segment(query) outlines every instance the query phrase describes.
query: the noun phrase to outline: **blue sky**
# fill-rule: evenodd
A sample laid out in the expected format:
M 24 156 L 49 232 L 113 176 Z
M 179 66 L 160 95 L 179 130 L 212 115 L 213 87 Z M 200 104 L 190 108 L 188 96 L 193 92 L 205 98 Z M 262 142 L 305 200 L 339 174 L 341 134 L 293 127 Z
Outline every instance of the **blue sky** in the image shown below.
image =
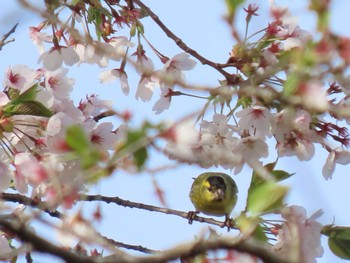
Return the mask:
M 224 1 L 174 0 L 152 1 L 145 1 L 167 26 L 186 43 L 201 54 L 214 61 L 225 62 L 234 42 L 230 36 L 229 29 L 222 19 L 225 10 Z M 350 225 L 350 213 L 346 204 L 350 197 L 348 171 L 346 167 L 338 166 L 332 180 L 325 182 L 321 173 L 323 165 L 327 157 L 326 151 L 318 147 L 316 152 L 317 157 L 309 162 L 301 162 L 294 158 L 281 158 L 277 167 L 297 174 L 294 178 L 285 182 L 293 190 L 288 197 L 288 203 L 304 206 L 310 215 L 320 208 L 324 209 L 325 213 L 321 220 L 323 224 L 335 223 L 341 225 Z M 122 242 L 140 245 L 155 249 L 164 249 L 179 242 L 193 239 L 205 225 L 195 222 L 190 226 L 185 219 L 139 210 L 120 207 L 113 205 L 103 205 L 102 210 L 104 219 L 98 227 L 102 233 Z M 97 66 L 82 65 L 71 68 L 69 76 L 77 80 L 73 97 L 77 102 L 87 94 L 98 93 L 102 99 L 114 99 L 114 105 L 117 110 L 129 109 L 134 112 L 136 126 L 145 118 L 155 122 L 180 118 L 190 111 L 199 109 L 205 104 L 203 100 L 175 97 L 169 110 L 159 115 L 154 115 L 151 109 L 157 98 L 157 92 L 150 103 L 137 102 L 134 98 L 137 82 L 137 75 L 129 73 L 131 91 L 129 96 L 124 96 L 117 82 L 106 85 L 99 84 L 98 77 L 100 70 Z M 15 22 L 20 22 L 15 35 L 16 41 L 4 47 L 0 54 L 0 73 L 10 65 L 25 64 L 37 69 L 38 52 L 28 37 L 28 26 L 38 25 L 41 20 L 18 7 L 15 1 L 8 1 L 0 16 L 0 34 L 7 32 Z M 93 192 L 106 195 L 114 195 L 133 201 L 159 205 L 154 193 L 150 174 L 132 175 L 118 172 L 112 177 L 104 180 L 97 186 L 93 188 Z M 193 166 L 185 165 L 156 175 L 157 181 L 164 191 L 170 208 L 186 211 L 194 209 L 187 196 L 194 176 L 206 170 Z M 182 51 L 159 30 L 151 20 L 144 20 L 147 37 L 159 51 L 170 57 Z M 333 13 L 331 25 L 334 31 L 350 36 L 348 10 L 350 10 L 350 2 L 338 0 L 332 4 Z M 190 83 L 202 84 L 215 86 L 221 76 L 209 68 L 198 63 L 195 70 L 185 74 Z M 304 8 L 306 1 L 298 0 L 293 2 L 292 12 L 299 17 L 301 27 L 307 29 L 315 29 L 314 17 L 306 12 Z M 234 178 L 239 186 L 240 192 L 236 215 L 244 208 L 245 194 L 250 179 L 251 169 L 245 169 Z M 262 15 L 253 20 L 250 30 L 254 32 L 266 25 L 268 19 Z M 151 159 L 150 167 L 156 167 L 168 163 L 164 158 L 158 157 Z M 337 262 L 331 253 L 327 252 L 318 262 Z M 90 212 L 91 204 L 79 204 L 79 207 Z M 265 6 L 259 13 L 265 13 L 267 0 L 255 1 Z M 279 5 L 288 5 L 290 1 L 275 1 Z M 118 63 L 111 63 L 108 68 L 117 67 Z M 244 31 L 244 19 L 241 15 L 242 27 Z M 149 55 L 156 61 L 155 56 L 148 51 Z M 226 171 L 214 168 L 209 171 Z M 157 62 L 160 69 L 161 64 Z M 274 160 L 274 156 L 269 160 Z

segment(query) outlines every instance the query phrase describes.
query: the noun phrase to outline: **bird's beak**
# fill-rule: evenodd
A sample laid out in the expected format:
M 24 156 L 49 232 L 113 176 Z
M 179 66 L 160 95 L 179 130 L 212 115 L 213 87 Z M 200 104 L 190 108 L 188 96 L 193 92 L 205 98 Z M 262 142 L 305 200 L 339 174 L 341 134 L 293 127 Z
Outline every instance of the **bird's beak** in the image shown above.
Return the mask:
M 217 189 L 215 192 L 215 200 L 218 201 L 222 201 L 224 198 L 225 193 L 224 189 Z

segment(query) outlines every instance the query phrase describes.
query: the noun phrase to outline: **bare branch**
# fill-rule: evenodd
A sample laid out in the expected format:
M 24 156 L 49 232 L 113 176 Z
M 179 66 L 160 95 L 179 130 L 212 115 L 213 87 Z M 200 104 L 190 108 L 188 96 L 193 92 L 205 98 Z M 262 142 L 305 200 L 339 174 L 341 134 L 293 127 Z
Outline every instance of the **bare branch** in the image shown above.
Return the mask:
M 2 50 L 2 47 L 9 43 L 14 41 L 15 40 L 14 38 L 9 40 L 6 39 L 10 36 L 10 35 L 14 33 L 18 25 L 18 23 L 16 23 L 10 30 L 10 31 L 3 35 L 3 36 L 0 40 L 0 50 Z
M 152 19 L 163 31 L 168 37 L 174 41 L 177 46 L 197 59 L 204 65 L 207 65 L 215 69 L 223 75 L 229 83 L 235 83 L 237 80 L 235 75 L 227 72 L 222 68 L 222 64 L 214 62 L 206 58 L 201 55 L 196 51 L 188 46 L 166 26 L 152 10 L 141 1 L 139 0 L 133 0 L 136 4 L 143 8 Z

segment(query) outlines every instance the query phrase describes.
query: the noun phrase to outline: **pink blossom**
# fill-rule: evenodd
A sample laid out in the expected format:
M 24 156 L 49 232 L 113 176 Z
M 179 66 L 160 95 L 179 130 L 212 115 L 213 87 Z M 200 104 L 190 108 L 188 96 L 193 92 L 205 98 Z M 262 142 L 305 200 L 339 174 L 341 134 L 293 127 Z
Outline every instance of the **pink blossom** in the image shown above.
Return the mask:
M 299 86 L 297 93 L 300 97 L 300 99 L 304 107 L 312 111 L 321 112 L 323 112 L 329 109 L 329 104 L 328 102 L 326 90 L 323 89 L 323 84 L 315 81 L 311 81 L 313 82 L 303 83 L 303 84 Z
M 172 90 L 170 86 L 169 85 L 165 85 L 161 87 L 161 97 L 160 97 L 152 108 L 153 111 L 157 114 L 159 114 L 170 107 L 171 98 Z
M 321 244 L 321 234 L 322 226 L 316 219 L 322 214 L 322 210 L 317 212 L 309 218 L 306 217 L 306 211 L 303 207 L 297 206 L 291 206 L 289 207 L 285 207 L 282 212 L 282 217 L 286 220 L 283 224 L 277 235 L 278 241 L 273 248 L 274 251 L 294 262 L 307 263 L 316 263 L 316 258 L 320 258 L 323 254 L 323 248 Z
M 261 165 L 259 160 L 263 157 L 268 157 L 268 147 L 265 141 L 261 137 L 253 136 L 247 136 L 249 137 L 244 137 L 235 141 L 235 144 L 232 151 L 235 156 L 240 156 L 240 160 L 235 166 L 235 174 L 238 174 L 242 169 L 245 163 L 252 167 L 253 169 Z
M 339 148 L 340 149 L 335 149 L 329 152 L 329 154 L 325 164 L 324 165 L 322 171 L 323 176 L 326 180 L 331 179 L 334 172 L 336 163 L 344 165 L 346 165 L 350 163 L 350 152 Z
M 169 108 L 171 100 L 171 96 L 173 93 L 173 88 L 174 82 L 185 82 L 185 77 L 182 71 L 187 71 L 192 69 L 196 66 L 196 61 L 190 59 L 188 54 L 184 52 L 174 56 L 174 57 L 168 60 L 165 64 L 162 70 L 156 72 L 156 78 L 158 78 L 159 85 L 161 89 L 161 97 L 155 104 L 152 109 L 154 111 L 158 114 L 165 110 Z
M 36 185 L 40 184 L 41 183 L 47 179 L 48 177 L 47 171 L 43 168 L 37 159 L 31 154 L 26 152 L 22 152 L 15 155 L 14 162 L 17 172 L 20 172 L 31 184 Z
M 139 98 L 143 101 L 148 101 L 152 98 L 153 92 L 155 87 L 158 86 L 158 83 L 154 81 L 150 78 L 143 76 L 142 76 L 138 84 L 138 87 L 135 96 L 136 100 L 140 99 Z
M 10 171 L 8 167 L 9 166 L 2 162 L 0 162 L 0 192 L 4 192 L 5 191 L 10 187 L 11 179 L 12 179 Z
M 239 128 L 242 134 L 243 131 L 248 131 L 250 135 L 254 135 L 263 138 L 267 136 L 271 137 L 271 125 L 272 115 L 268 109 L 264 107 L 258 106 L 251 106 L 243 109 L 235 114 L 240 119 L 238 123 Z
M 37 75 L 36 71 L 32 69 L 25 65 L 15 65 L 14 67 L 10 68 L 10 67 L 7 69 L 5 73 L 5 77 L 3 82 L 3 86 L 13 88 L 19 90 L 21 94 L 22 93 L 24 92 L 35 84 Z
M 110 150 L 114 149 L 116 140 L 117 138 L 116 134 L 112 132 L 113 128 L 113 124 L 110 122 L 103 122 L 105 123 L 100 123 L 95 125 L 91 131 L 87 131 L 90 137 L 91 142 L 95 145 L 99 146 L 101 149 L 106 150 Z
M 70 93 L 73 89 L 73 86 L 75 82 L 76 81 L 72 79 L 67 77 L 68 69 L 65 69 L 61 68 L 54 71 L 46 71 L 44 75 L 45 77 L 45 88 L 47 88 L 53 95 L 56 99 L 70 98 Z
M 190 120 L 185 120 L 170 127 L 164 136 L 168 142 L 166 146 L 165 150 L 172 158 L 176 158 L 185 161 L 191 162 L 195 160 L 193 153 L 193 145 L 199 142 L 199 134 L 196 130 L 192 121 Z
M 69 66 L 71 66 L 79 62 L 79 57 L 75 50 L 71 47 L 61 47 L 57 48 L 55 47 L 47 51 L 40 55 L 38 62 L 43 62 L 43 65 L 47 70 L 54 71 L 61 67 L 63 62 L 64 63 Z
M 97 97 L 99 96 L 93 95 L 89 95 L 91 96 L 87 96 L 85 101 L 81 101 L 79 104 L 79 107 L 78 107 L 83 114 L 85 118 L 86 119 L 97 116 L 98 115 L 104 110 L 112 110 L 113 101 L 109 100 L 102 100 Z
M 15 255 L 14 255 L 11 253 L 12 251 L 11 247 L 10 247 L 8 239 L 2 234 L 0 236 L 0 259 L 1 261 L 5 261 L 5 260 L 9 262 Z
M 303 110 L 299 110 L 295 112 L 290 110 L 284 110 L 279 113 L 275 115 L 272 124 L 272 132 L 277 142 L 276 146 L 280 157 L 285 156 L 291 156 L 295 155 L 301 160 L 310 160 L 313 156 L 315 151 L 314 142 L 321 142 L 322 140 L 314 131 L 310 129 L 311 117 L 309 113 Z
M 225 168 L 229 168 L 231 169 L 241 161 L 241 156 L 233 154 L 233 149 L 235 144 L 238 139 L 233 136 L 233 132 L 232 128 L 228 124 L 228 119 L 226 115 L 220 114 L 214 114 L 213 121 L 208 121 L 204 120 L 200 125 L 200 140 L 197 146 L 195 146 L 195 152 L 196 156 L 200 163 L 204 167 L 208 167 L 214 165 L 220 165 Z
M 43 42 L 52 42 L 52 36 L 49 35 L 41 31 L 43 27 L 41 24 L 40 26 L 36 27 L 29 27 L 29 36 L 38 49 L 40 54 L 44 53 L 45 52 L 45 48 L 44 47 Z
M 126 73 L 124 70 L 118 69 L 111 69 L 113 70 L 102 71 L 99 78 L 101 83 L 106 83 L 111 82 L 118 79 L 120 80 L 121 88 L 124 94 L 124 95 L 128 95 L 130 90 L 128 82 L 128 78 Z

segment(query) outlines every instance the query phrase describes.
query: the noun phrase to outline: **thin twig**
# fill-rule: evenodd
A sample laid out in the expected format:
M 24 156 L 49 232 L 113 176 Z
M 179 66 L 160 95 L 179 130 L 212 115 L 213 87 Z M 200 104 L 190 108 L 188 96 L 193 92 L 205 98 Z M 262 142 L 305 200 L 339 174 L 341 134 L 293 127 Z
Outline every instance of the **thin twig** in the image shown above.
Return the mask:
M 207 65 L 215 69 L 223 75 L 229 83 L 235 83 L 236 81 L 236 76 L 233 74 L 227 72 L 222 68 L 222 64 L 214 62 L 204 57 L 198 53 L 198 52 L 191 48 L 187 45 L 166 26 L 152 10 L 141 1 L 139 0 L 133 0 L 134 4 L 135 3 L 145 10 L 147 13 L 158 26 L 162 29 L 165 34 L 175 42 L 177 46 L 197 59 L 204 65 Z
M 6 41 L 9 36 L 14 33 L 18 25 L 18 23 L 16 23 L 10 30 L 10 31 L 3 35 L 3 36 L 0 41 L 0 51 L 1 51 L 3 46 L 9 43 L 14 41 L 14 39 L 9 39 L 11 40 Z

